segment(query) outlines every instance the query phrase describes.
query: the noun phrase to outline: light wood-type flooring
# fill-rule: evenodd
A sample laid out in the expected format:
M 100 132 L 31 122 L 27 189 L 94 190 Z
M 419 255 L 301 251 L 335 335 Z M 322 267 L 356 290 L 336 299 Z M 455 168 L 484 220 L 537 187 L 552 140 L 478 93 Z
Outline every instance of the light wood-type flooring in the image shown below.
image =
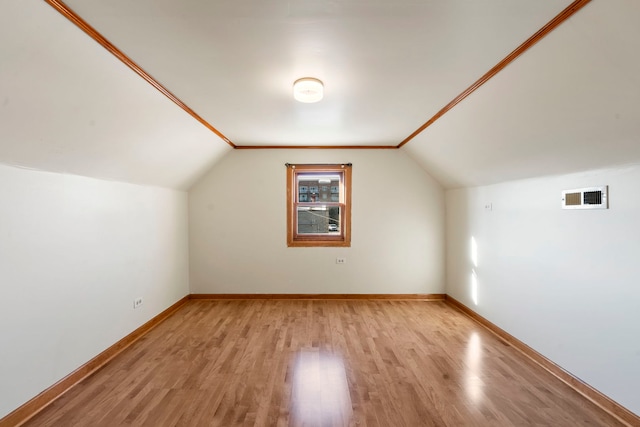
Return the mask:
M 82 382 L 26 424 L 30 426 L 336 426 L 619 426 L 618 422 L 461 313 L 443 302 L 338 300 L 191 300 L 180 310 L 92 376 Z

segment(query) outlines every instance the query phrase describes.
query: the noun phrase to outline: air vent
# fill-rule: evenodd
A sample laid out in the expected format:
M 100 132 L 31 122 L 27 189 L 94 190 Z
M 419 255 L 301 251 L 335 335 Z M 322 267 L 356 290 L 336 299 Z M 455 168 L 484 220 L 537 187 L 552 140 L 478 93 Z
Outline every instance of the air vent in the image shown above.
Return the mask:
M 562 209 L 608 209 L 608 186 L 601 186 L 599 187 L 592 187 L 569 190 L 562 191 Z

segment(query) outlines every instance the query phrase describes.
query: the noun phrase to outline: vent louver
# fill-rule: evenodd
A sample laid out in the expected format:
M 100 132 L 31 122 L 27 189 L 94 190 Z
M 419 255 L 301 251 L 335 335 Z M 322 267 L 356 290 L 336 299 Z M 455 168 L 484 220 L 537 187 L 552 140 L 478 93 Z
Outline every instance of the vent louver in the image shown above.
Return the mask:
M 608 209 L 608 186 L 600 186 L 598 187 L 591 187 L 579 189 L 568 190 L 562 191 L 562 209 Z

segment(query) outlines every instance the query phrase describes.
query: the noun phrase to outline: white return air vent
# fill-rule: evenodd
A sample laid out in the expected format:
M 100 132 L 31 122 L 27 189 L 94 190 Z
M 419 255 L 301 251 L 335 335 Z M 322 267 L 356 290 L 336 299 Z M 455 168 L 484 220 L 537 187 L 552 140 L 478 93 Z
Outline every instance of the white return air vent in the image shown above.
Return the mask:
M 562 191 L 562 209 L 608 209 L 608 186 L 600 186 L 598 187 L 591 187 L 578 189 L 566 190 Z

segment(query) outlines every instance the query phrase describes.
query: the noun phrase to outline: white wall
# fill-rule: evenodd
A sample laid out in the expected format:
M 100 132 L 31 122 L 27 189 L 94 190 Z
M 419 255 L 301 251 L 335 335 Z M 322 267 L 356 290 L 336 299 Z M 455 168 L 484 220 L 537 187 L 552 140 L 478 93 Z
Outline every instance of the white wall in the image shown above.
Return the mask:
M 447 228 L 447 293 L 600 391 L 640 415 L 640 260 L 640 165 L 626 167 L 568 175 L 532 179 L 476 188 L 451 190 L 446 193 Z M 561 190 L 609 184 L 610 210 L 561 210 Z M 478 287 L 477 306 L 472 299 L 472 269 L 476 270 Z M 478 247 L 477 268 L 471 261 L 471 240 L 473 236 Z M 493 211 L 484 209 L 486 203 L 492 203 Z
M 190 290 L 194 293 L 444 293 L 444 191 L 438 184 L 401 150 L 235 150 L 222 159 L 212 171 L 189 191 L 190 249 Z M 350 248 L 288 248 L 286 242 L 286 163 L 353 163 L 352 240 Z M 336 265 L 335 257 L 346 257 L 346 265 Z
M 188 293 L 187 194 L 183 192 L 0 166 L 0 418 L 70 373 Z M 143 296 L 144 304 L 134 311 L 132 300 Z

